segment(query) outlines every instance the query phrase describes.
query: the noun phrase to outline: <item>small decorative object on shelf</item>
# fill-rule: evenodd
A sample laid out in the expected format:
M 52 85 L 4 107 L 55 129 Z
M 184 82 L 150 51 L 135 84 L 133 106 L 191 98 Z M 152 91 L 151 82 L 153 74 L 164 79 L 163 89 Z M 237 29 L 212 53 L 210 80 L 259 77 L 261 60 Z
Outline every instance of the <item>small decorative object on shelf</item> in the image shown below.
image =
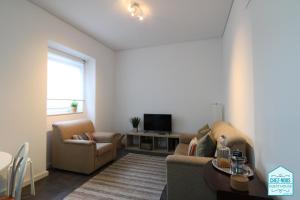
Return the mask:
M 138 132 L 138 126 L 140 122 L 141 119 L 138 117 L 134 117 L 130 119 L 130 121 L 133 127 L 133 131 L 136 132 Z
M 230 148 L 226 146 L 226 138 L 223 134 L 219 139 L 219 144 L 220 144 L 218 148 L 217 149 L 217 161 L 218 167 L 223 168 L 230 168 Z
M 71 105 L 71 109 L 73 113 L 76 113 L 77 112 L 78 102 L 76 101 L 72 101 Z

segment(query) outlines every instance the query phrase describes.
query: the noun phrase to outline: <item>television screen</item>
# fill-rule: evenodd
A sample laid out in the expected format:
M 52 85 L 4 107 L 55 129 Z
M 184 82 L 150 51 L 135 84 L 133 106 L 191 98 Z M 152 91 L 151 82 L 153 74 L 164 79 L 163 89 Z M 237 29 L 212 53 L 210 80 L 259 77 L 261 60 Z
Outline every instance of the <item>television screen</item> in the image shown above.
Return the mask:
M 167 132 L 171 132 L 172 130 L 172 115 L 170 114 L 144 114 L 144 130 L 147 131 L 156 131 Z

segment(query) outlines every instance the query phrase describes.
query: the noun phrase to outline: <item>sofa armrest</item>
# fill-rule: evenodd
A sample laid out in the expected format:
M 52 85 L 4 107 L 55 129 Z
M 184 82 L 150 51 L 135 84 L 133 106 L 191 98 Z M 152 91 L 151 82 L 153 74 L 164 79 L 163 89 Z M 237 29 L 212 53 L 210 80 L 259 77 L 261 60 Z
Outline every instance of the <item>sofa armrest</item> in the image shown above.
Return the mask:
M 199 166 L 203 166 L 209 162 L 209 161 L 213 159 L 214 158 L 208 157 L 199 157 L 193 156 L 175 155 L 169 155 L 166 159 L 167 163 L 169 163 L 181 165 Z
M 196 137 L 196 134 L 188 134 L 184 133 L 186 134 L 181 134 L 179 137 L 179 141 L 180 143 L 189 144 L 191 140 L 195 137 Z
M 101 143 L 112 143 L 116 142 L 115 140 L 117 139 L 120 134 L 119 133 L 109 132 L 94 132 L 93 135 L 95 141 Z
M 113 158 L 115 159 L 117 155 L 117 146 L 119 139 L 120 141 L 121 135 L 119 133 L 109 132 L 95 132 L 94 134 L 93 132 L 94 139 L 96 142 L 101 143 L 112 143 L 113 145 Z
M 77 172 L 87 174 L 89 174 L 94 171 L 95 167 L 96 151 L 96 144 L 94 141 L 82 140 L 77 140 L 68 139 L 60 141 L 56 141 L 56 145 L 52 152 L 52 163 L 54 168 Z
M 166 158 L 167 164 L 167 184 L 168 200 L 180 200 L 184 199 L 189 200 L 195 199 L 216 200 L 216 194 L 209 189 L 204 180 L 203 173 L 204 165 L 213 158 L 202 157 L 198 157 L 178 155 L 171 155 Z M 188 187 L 186 186 L 188 182 Z
M 69 139 L 65 139 L 64 142 L 66 144 L 71 144 L 86 145 L 91 145 L 95 143 L 94 141 L 88 140 L 81 140 Z

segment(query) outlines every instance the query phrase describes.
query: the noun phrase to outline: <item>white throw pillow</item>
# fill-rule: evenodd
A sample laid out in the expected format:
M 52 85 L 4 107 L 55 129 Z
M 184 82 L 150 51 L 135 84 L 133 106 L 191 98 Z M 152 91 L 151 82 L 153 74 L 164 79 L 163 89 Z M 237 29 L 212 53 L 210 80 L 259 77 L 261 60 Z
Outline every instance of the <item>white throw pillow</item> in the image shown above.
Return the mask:
M 188 149 L 188 156 L 195 156 L 195 154 L 197 143 L 198 139 L 197 141 L 197 137 L 194 137 L 190 142 Z

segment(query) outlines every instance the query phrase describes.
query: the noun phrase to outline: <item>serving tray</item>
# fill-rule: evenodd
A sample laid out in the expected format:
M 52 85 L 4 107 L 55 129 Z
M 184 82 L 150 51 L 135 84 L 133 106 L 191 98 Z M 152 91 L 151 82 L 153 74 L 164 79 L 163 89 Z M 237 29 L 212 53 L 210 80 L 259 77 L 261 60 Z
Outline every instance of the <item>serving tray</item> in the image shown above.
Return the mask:
M 231 169 L 232 168 L 222 168 L 218 167 L 217 163 L 217 159 L 213 159 L 212 161 L 212 165 L 218 170 L 228 174 L 232 175 L 233 173 Z M 244 175 L 248 177 L 252 177 L 254 175 L 254 171 L 249 167 L 250 166 L 244 165 L 244 171 L 243 175 Z

